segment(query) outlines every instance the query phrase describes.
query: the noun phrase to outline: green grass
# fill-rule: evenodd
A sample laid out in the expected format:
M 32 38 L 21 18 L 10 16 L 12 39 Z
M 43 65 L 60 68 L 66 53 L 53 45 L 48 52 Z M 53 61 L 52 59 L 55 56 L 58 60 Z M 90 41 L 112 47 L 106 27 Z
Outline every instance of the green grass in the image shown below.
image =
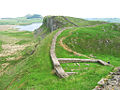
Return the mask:
M 107 62 L 110 61 L 111 65 L 112 65 L 115 67 L 116 67 L 120 66 L 120 55 L 119 57 L 120 50 L 119 46 L 120 44 L 119 40 L 120 36 L 120 32 L 119 29 L 116 28 L 116 29 L 112 27 L 115 27 L 114 24 L 104 24 L 106 25 L 101 25 L 94 27 L 80 27 L 76 28 L 76 27 L 66 30 L 58 37 L 57 42 L 56 49 L 56 53 L 57 57 L 61 58 L 65 57 L 66 58 L 83 58 L 84 60 L 84 57 L 75 56 L 74 54 L 67 51 L 63 49 L 64 48 L 60 46 L 59 42 L 60 38 L 61 38 L 70 34 L 71 33 L 68 33 L 72 31 L 72 35 L 66 38 L 63 42 L 67 45 L 73 50 L 88 56 L 91 55 L 95 56 L 96 59 L 100 59 Z M 82 82 L 86 84 L 89 83 L 86 88 L 84 88 L 85 86 L 84 85 L 80 86 L 84 89 L 82 90 L 92 90 L 92 85 L 94 86 L 98 83 L 92 83 L 94 82 L 96 82 L 101 77 L 105 77 L 109 71 L 110 73 L 113 68 L 113 67 L 106 66 L 100 65 L 96 63 L 78 63 L 81 65 L 79 66 L 76 64 L 70 63 L 66 63 L 68 64 L 62 64 L 63 67 L 65 71 L 70 72 L 71 70 L 79 73 L 81 76 L 76 79 L 78 79 L 79 78 L 81 83 L 82 79 L 86 77 L 88 79 L 86 79 Z M 88 66 L 84 64 L 89 64 Z M 91 77 L 89 80 L 88 78 L 91 76 Z M 92 80 L 92 82 L 90 81 Z M 77 75 L 76 76 L 77 78 Z
M 8 56 L 0 57 L 0 67 L 1 65 L 1 64 L 8 63 L 9 63 L 8 69 L 10 67 L 14 68 L 15 65 L 23 60 L 29 56 L 30 56 L 30 54 L 34 48 L 33 44 L 30 43 L 32 43 L 36 42 L 33 36 L 33 32 L 25 31 L 20 31 L 22 32 L 11 30 L 7 30 L 9 31 L 0 31 L 0 51 L 3 50 L 4 48 L 2 50 L 1 45 L 4 44 L 10 45 L 9 44 L 14 46 L 15 45 L 20 44 L 18 45 L 30 44 L 32 45 L 28 47 L 27 47 L 23 50 L 22 51 L 18 51 L 14 54 Z M 14 57 L 14 60 L 11 60 L 7 61 L 8 58 L 11 58 Z M 1 53 L 5 55 L 6 53 L 3 52 L 5 51 L 1 52 L 0 53 L 1 55 Z M 23 57 L 17 60 L 15 59 L 18 58 L 21 57 Z M 4 89 L 0 89 L 1 90 L 2 90 Z M 0 87 L 1 88 L 1 85 Z
M 43 19 L 39 18 L 28 19 L 25 17 L 17 17 L 19 18 L 7 19 L 1 19 L 0 21 L 0 25 L 26 25 L 38 22 L 40 22 L 41 24 L 42 20 Z
M 19 86 L 21 83 L 26 82 L 25 85 L 26 89 L 28 86 L 28 88 L 32 88 L 32 84 L 36 85 L 36 86 L 41 83 L 42 84 L 43 82 L 44 80 L 44 84 L 48 78 L 48 80 L 51 80 L 51 78 L 55 78 L 58 79 L 56 78 L 58 77 L 53 74 L 52 73 L 52 65 L 51 60 L 49 56 L 49 52 L 48 52 L 50 48 L 51 47 L 47 47 L 50 46 L 53 35 L 50 35 L 48 38 L 41 42 L 41 44 L 34 55 L 29 57 L 29 58 L 21 62 L 25 62 L 23 63 L 24 65 L 25 66 L 21 65 L 15 68 L 18 68 L 19 70 L 17 71 L 18 70 L 14 71 L 13 73 L 12 68 L 11 71 L 13 74 L 9 76 L 5 75 L 2 77 L 1 77 L 0 81 L 1 85 L 4 85 L 4 86 L 2 88 L 0 85 L 1 89 L 5 88 L 8 84 L 5 84 L 5 85 L 4 84 L 7 80 L 9 84 L 13 78 L 15 78 L 16 73 L 22 73 L 16 76 L 20 77 L 17 79 L 21 81 L 17 82 L 17 80 L 14 82 L 10 88 L 14 88 L 13 89 Z M 8 79 L 7 79 L 8 77 L 12 77 Z M 20 70 L 21 68 L 21 72 L 18 71 Z M 23 74 L 22 76 L 21 78 L 21 74 Z M 5 81 L 4 83 L 3 81 L 4 79 Z M 41 86 L 40 88 L 42 88 L 42 85 Z
M 37 50 L 34 55 L 31 56 L 21 62 L 22 64 L 21 66 L 21 64 L 14 66 L 15 70 L 13 72 L 13 66 L 9 72 L 12 72 L 12 74 L 2 76 L 0 79 L 0 89 L 4 89 L 10 82 L 14 80 L 10 86 L 9 84 L 8 90 L 14 89 L 12 90 L 21 89 L 28 89 L 42 90 L 40 89 L 47 90 L 74 90 L 90 90 L 94 88 L 97 83 L 100 79 L 108 74 L 112 69 L 111 67 L 99 65 L 100 64 L 94 64 L 90 63 L 90 65 L 91 66 L 83 65 L 87 63 L 79 63 L 81 64 L 79 68 L 77 65 L 75 67 L 73 63 L 69 64 L 69 67 L 66 67 L 66 65 L 62 64 L 63 68 L 65 68 L 69 69 L 65 71 L 69 71 L 72 67 L 74 70 L 74 68 L 81 69 L 80 72 L 78 70 L 79 74 L 71 76 L 65 79 L 61 79 L 56 76 L 53 70 L 52 62 L 51 61 L 50 54 L 49 52 L 51 43 L 53 36 L 57 31 L 54 32 L 48 36 L 43 40 L 42 40 L 40 45 L 38 46 Z M 88 70 L 85 70 L 86 67 L 88 67 Z M 94 68 L 94 67 L 98 67 L 99 68 Z M 81 68 L 85 69 L 83 70 Z M 86 86 L 87 84 L 87 88 Z
M 0 31 L 0 35 L 6 35 L 10 37 L 23 38 L 32 38 L 33 36 L 33 32 L 27 31 L 20 31 L 22 32 L 17 31 L 13 32 L 7 31 Z
M 94 55 L 97 59 L 101 59 L 107 62 L 108 61 L 110 61 L 112 65 L 119 66 L 120 64 L 118 63 L 119 61 L 120 55 L 119 57 L 120 50 L 119 46 L 120 44 L 120 40 L 119 42 L 120 36 L 120 31 L 111 29 L 112 25 L 113 24 L 108 24 L 104 25 L 101 25 L 96 27 L 80 28 L 75 28 L 78 30 L 73 31 L 71 36 L 67 37 L 64 41 L 64 43 L 65 43 L 72 49 L 78 52 L 86 55 L 90 55 L 90 54 Z M 68 33 L 69 31 L 69 30 L 65 32 L 63 33 Z M 106 30 L 105 32 L 103 29 L 103 28 Z
M 16 44 L 20 44 L 18 45 L 26 44 L 30 42 L 30 40 L 21 40 L 15 43 Z
M 21 61 L 17 62 L 10 62 L 14 65 L 9 68 L 9 70 L 4 75 L 0 77 L 0 90 L 5 90 L 3 89 L 12 90 L 62 90 L 91 90 L 96 86 L 98 81 L 102 78 L 106 76 L 115 67 L 105 66 L 101 65 L 97 63 L 79 63 L 80 67 L 79 65 L 73 63 L 61 64 L 65 71 L 69 71 L 74 70 L 72 71 L 78 72 L 78 74 L 70 76 L 70 77 L 63 79 L 65 78 L 58 78 L 55 74 L 54 70 L 53 69 L 52 61 L 50 57 L 50 48 L 52 40 L 53 37 L 58 30 L 57 30 L 48 35 L 43 39 L 41 39 L 40 43 L 36 49 L 36 52 L 32 55 L 30 56 L 29 54 L 34 47 L 32 46 L 25 49 L 22 53 L 24 57 Z M 117 55 L 113 55 L 112 53 L 110 53 L 108 48 L 104 48 L 104 38 L 106 41 L 106 38 L 110 40 L 116 42 L 109 45 L 118 46 L 116 45 L 120 42 L 115 39 L 117 38 L 118 40 L 119 36 L 119 30 L 112 30 L 112 25 L 110 24 L 105 24 L 107 25 L 102 25 L 94 27 L 85 27 L 87 28 L 81 27 L 75 27 L 71 29 L 66 30 L 58 37 L 57 42 L 56 49 L 56 53 L 57 57 L 66 58 L 70 57 L 73 58 L 84 58 L 86 57 L 75 56 L 74 54 L 70 53 L 62 48 L 59 44 L 60 37 L 67 36 L 71 30 L 73 31 L 71 36 L 64 40 L 64 44 L 65 43 L 74 50 L 78 52 L 83 54 L 88 55 L 92 54 L 96 56 L 96 58 L 101 59 L 105 61 L 110 61 L 112 65 L 117 66 L 119 66 L 119 57 L 117 53 Z M 10 34 L 9 32 L 5 32 L 2 34 L 6 34 L 11 37 L 25 37 L 29 38 L 32 37 L 31 35 L 22 33 L 23 32 Z M 103 41 L 102 45 L 100 44 L 101 46 L 99 46 L 95 39 Z M 48 34 L 48 30 L 45 26 L 41 26 L 47 30 L 42 32 L 44 35 L 44 32 Z M 19 44 L 26 43 L 26 41 L 21 41 L 17 43 Z M 102 51 L 97 51 L 97 47 L 99 47 L 103 46 L 100 50 Z M 87 25 L 84 21 L 83 24 L 79 24 L 82 26 Z M 102 52 L 103 48 L 109 51 Z M 113 53 L 116 54 L 116 49 L 117 47 L 113 47 L 115 48 L 115 51 Z M 94 25 L 92 24 L 89 21 L 89 25 Z M 106 32 L 103 32 L 105 28 Z M 76 41 L 78 43 L 73 43 Z M 90 45 L 88 48 L 88 43 Z M 98 53 L 95 53 L 95 49 L 96 51 Z M 76 20 L 74 19 L 76 23 L 77 22 Z M 78 42 L 79 43 L 81 44 L 79 46 Z M 72 45 L 73 46 L 75 47 L 73 49 Z M 72 41 L 71 39 L 72 37 L 73 39 Z M 80 23 L 79 20 L 77 21 Z M 78 40 L 73 40 L 75 39 L 77 39 Z M 92 49 L 89 48 L 90 46 Z M 98 22 L 94 23 L 95 24 Z M 92 42 L 93 44 L 90 43 Z
M 105 23 L 102 21 L 90 21 L 78 18 L 71 17 L 67 17 L 70 21 L 78 25 L 79 26 L 84 26 L 93 25 Z
M 2 49 L 2 41 L 0 41 L 0 53 Z
M 87 59 L 86 57 L 80 56 L 76 56 L 72 53 L 68 52 L 69 51 L 64 50 L 64 48 L 60 46 L 59 42 L 61 38 L 62 37 L 64 36 L 62 35 L 67 36 L 69 31 L 74 29 L 76 28 L 71 28 L 73 29 L 64 30 L 66 31 L 63 31 L 67 33 L 62 33 L 58 36 L 56 46 L 56 56 L 59 58 L 64 58 L 62 57 L 67 58 L 80 58 L 84 59 L 82 58 Z M 61 52 L 63 53 L 60 53 Z
M 73 27 L 75 26 L 66 20 L 61 16 L 55 16 L 53 20 L 53 18 L 50 17 L 52 16 L 46 16 L 45 18 L 44 16 L 43 23 L 41 26 L 41 27 L 36 30 L 35 30 L 34 34 L 37 36 L 41 36 L 42 38 L 49 34 L 50 33 L 51 33 L 50 27 L 46 24 L 49 23 L 47 21 L 48 19 L 52 19 L 54 22 L 54 26 L 58 26 L 55 28 L 59 29 L 60 28 L 69 27 Z M 67 18 L 68 18 L 68 20 L 72 22 L 81 27 L 87 26 L 89 25 L 93 25 L 102 24 L 106 22 L 98 21 L 88 21 L 83 19 L 71 17 L 64 16 Z

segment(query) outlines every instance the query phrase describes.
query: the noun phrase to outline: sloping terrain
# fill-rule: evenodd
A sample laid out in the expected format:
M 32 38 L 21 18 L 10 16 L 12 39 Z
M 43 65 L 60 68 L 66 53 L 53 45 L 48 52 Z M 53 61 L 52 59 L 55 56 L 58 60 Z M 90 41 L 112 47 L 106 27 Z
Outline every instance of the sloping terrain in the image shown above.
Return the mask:
M 76 27 L 82 26 L 95 25 L 100 24 L 104 24 L 107 22 L 93 21 L 88 21 L 83 19 L 70 17 L 58 16 L 46 16 L 45 18 L 44 16 L 43 23 L 43 24 L 39 29 L 35 30 L 35 35 L 38 36 L 38 35 L 42 37 L 43 38 L 48 34 L 51 32 L 60 28 L 69 27 L 74 27 L 78 26 Z
M 77 67 L 75 67 L 73 63 L 62 64 L 63 67 L 66 72 L 77 72 L 81 74 L 81 77 L 86 76 L 86 77 L 93 76 L 97 78 L 95 79 L 99 78 L 100 74 L 102 77 L 105 77 L 105 72 L 111 72 L 111 69 L 115 67 L 119 67 L 120 66 L 119 53 L 120 50 L 119 46 L 120 42 L 118 41 L 120 32 L 119 29 L 113 29 L 114 26 L 115 28 L 114 24 L 103 24 L 105 25 L 100 25 L 93 27 L 82 27 L 74 28 L 66 30 L 59 36 L 56 48 L 57 57 L 62 58 L 60 57 L 64 57 L 69 58 L 69 57 L 74 58 L 81 58 L 81 59 L 85 58 L 89 58 L 100 59 L 111 64 L 112 65 L 108 67 L 102 66 L 104 67 L 95 64 L 89 63 L 76 63 Z M 111 90 L 113 88 L 115 89 L 116 86 L 112 85 L 114 86 L 111 86 Z M 96 81 L 93 81 L 90 83 L 94 82 Z M 120 83 L 119 81 L 116 83 Z M 109 89 L 107 90 L 110 90 L 110 86 Z M 62 43 L 63 45 L 60 44 Z M 93 70 L 94 72 L 91 71 Z M 90 75 L 89 73 L 90 70 Z M 119 73 L 118 76 L 119 78 Z M 88 81 L 89 83 L 89 78 Z M 100 89 L 95 89 L 98 90 Z M 60 52 L 62 53 L 59 53 Z M 101 71 L 101 74 L 100 73 Z M 87 79 L 86 80 L 87 82 Z M 119 89 L 119 86 L 118 87 Z
M 24 58 L 19 62 L 15 64 L 10 66 L 6 72 L 0 77 L 0 89 L 3 90 L 5 89 L 10 90 L 63 90 L 92 90 L 97 84 L 97 83 L 101 78 L 106 76 L 115 67 L 119 66 L 119 55 L 117 54 L 119 51 L 119 41 L 115 39 L 119 39 L 120 34 L 118 29 L 113 29 L 115 28 L 114 24 L 107 24 L 103 22 L 93 21 L 87 21 L 82 19 L 78 19 L 70 17 L 66 17 L 64 18 L 60 16 L 56 17 L 54 17 L 48 16 L 50 17 L 45 17 L 43 24 L 35 33 L 40 42 L 36 48 L 36 51 L 31 55 L 26 58 Z M 61 33 L 57 40 L 56 47 L 56 54 L 58 58 L 70 58 L 68 57 L 77 58 L 85 58 L 91 57 L 96 59 L 100 59 L 107 62 L 109 61 L 112 66 L 104 66 L 97 63 L 69 63 L 61 64 L 65 71 L 74 71 L 79 73 L 66 78 L 62 78 L 57 77 L 53 68 L 52 61 L 50 55 L 50 48 L 52 41 L 54 35 L 64 27 L 71 27 L 73 28 L 69 29 L 66 30 Z M 69 36 L 62 41 L 68 47 L 72 50 L 76 51 L 76 52 L 81 54 L 84 56 L 78 56 L 64 49 L 60 44 L 60 39 L 64 37 Z M 25 53 L 26 52 L 30 50 L 30 48 L 25 49 Z M 67 18 L 68 20 L 64 19 Z M 72 34 L 68 33 L 71 32 Z M 52 24 L 51 22 L 52 19 Z M 89 57 L 84 57 L 87 56 Z
M 26 47 L 27 48 L 31 46 L 34 45 L 33 41 L 30 40 L 33 39 L 34 41 L 32 32 L 22 31 L 21 32 L 13 29 L 10 30 L 10 29 L 7 30 L 0 30 L 0 77 L 6 72 L 7 72 L 10 67 L 13 66 L 18 63 L 22 61 L 23 58 L 25 58 L 27 51 L 24 51 Z
M 29 19 L 25 16 L 26 17 L 22 17 L 10 18 L 4 18 L 0 19 L 0 25 L 26 25 L 38 22 L 40 22 L 41 24 L 42 20 L 42 16 L 41 18 L 29 18 Z

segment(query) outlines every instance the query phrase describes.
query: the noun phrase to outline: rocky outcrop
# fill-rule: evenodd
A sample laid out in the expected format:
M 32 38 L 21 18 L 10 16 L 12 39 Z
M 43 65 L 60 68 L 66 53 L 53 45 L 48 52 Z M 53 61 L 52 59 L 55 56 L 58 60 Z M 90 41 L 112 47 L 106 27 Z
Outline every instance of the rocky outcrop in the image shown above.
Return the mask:
M 69 20 L 67 17 L 63 16 L 48 16 L 44 17 L 42 26 L 40 28 L 36 30 L 35 30 L 34 34 L 35 32 L 35 36 L 39 36 L 38 35 L 42 37 L 43 39 L 45 37 L 48 32 L 53 32 L 53 31 L 58 29 L 61 28 L 72 26 L 73 27 L 78 27 L 78 25 Z
M 69 23 L 73 26 L 77 26 L 78 28 L 78 25 L 77 25 L 71 21 L 66 17 L 62 16 L 49 16 L 51 17 L 46 17 L 44 21 L 43 19 L 43 25 L 45 23 L 46 26 L 51 32 L 59 28 L 63 28 L 65 26 Z
M 101 79 L 98 83 L 98 86 L 94 87 L 96 88 L 92 90 L 120 90 L 120 67 L 116 67 L 118 68 L 115 68 L 115 72 L 111 72 L 108 76 L 110 78 L 105 78 Z

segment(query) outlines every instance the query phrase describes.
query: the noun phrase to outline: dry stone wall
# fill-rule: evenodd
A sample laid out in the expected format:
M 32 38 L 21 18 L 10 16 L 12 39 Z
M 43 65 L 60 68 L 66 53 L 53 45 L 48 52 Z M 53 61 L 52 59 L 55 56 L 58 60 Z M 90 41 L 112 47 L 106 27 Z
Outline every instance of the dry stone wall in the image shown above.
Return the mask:
M 63 68 L 61 67 L 60 63 L 68 63 L 75 62 L 73 63 L 82 62 L 86 62 L 99 63 L 103 65 L 109 65 L 109 64 L 101 60 L 92 59 L 94 60 L 90 59 L 85 59 L 71 58 L 57 58 L 56 56 L 55 49 L 57 37 L 65 30 L 70 28 L 72 27 L 68 27 L 64 28 L 57 32 L 54 36 L 52 42 L 50 51 L 50 55 L 52 60 L 55 72 L 57 75 L 58 76 L 61 78 L 69 77 L 68 76 L 77 73 L 75 72 L 65 72 Z
M 55 71 L 58 76 L 62 78 L 68 77 L 68 74 L 64 71 L 59 62 L 57 57 L 56 56 L 55 49 L 57 37 L 66 29 L 68 28 L 63 28 L 63 29 L 57 32 L 53 38 L 52 42 L 51 47 L 50 53 L 53 64 Z

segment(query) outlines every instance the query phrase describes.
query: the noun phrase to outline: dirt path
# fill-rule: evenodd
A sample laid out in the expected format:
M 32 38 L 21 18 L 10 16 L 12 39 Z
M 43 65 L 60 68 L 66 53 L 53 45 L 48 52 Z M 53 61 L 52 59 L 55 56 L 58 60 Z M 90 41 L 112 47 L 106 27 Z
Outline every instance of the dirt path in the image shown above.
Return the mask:
M 69 52 L 70 52 L 78 56 L 82 56 L 90 59 L 95 59 L 93 58 L 88 56 L 77 52 L 71 49 L 70 50 L 70 46 L 69 48 L 64 42 L 63 44 L 63 39 L 64 41 L 67 37 L 71 36 L 73 31 L 75 31 L 74 29 L 72 32 L 71 30 L 67 36 L 61 38 L 59 42 L 60 43 L 60 47 L 61 46 L 66 50 Z M 93 25 L 85 26 L 86 27 L 95 27 L 101 24 L 95 24 L 97 25 Z M 105 24 L 106 24 L 106 23 L 105 22 Z
M 60 43 L 60 47 L 61 46 L 66 50 L 69 52 L 70 52 L 78 56 L 82 56 L 90 59 L 95 59 L 88 56 L 80 53 L 79 53 L 71 49 L 64 43 L 63 44 L 63 40 L 64 40 L 71 35 L 72 35 L 72 32 L 74 31 L 70 31 L 69 33 L 70 34 L 66 36 L 61 38 L 59 42 Z
M 69 75 L 76 74 L 76 72 L 65 72 L 61 65 L 60 64 L 59 60 L 60 62 L 60 58 L 57 58 L 56 55 L 55 50 L 57 38 L 64 30 L 72 28 L 73 27 L 66 27 L 68 28 L 63 28 L 56 33 L 53 38 L 50 51 L 51 60 L 52 60 L 54 68 L 56 75 L 60 77 L 61 78 L 65 78 L 69 76 Z M 110 65 L 109 64 L 101 60 L 97 60 L 94 59 L 85 55 L 78 53 L 77 52 L 70 49 L 67 45 L 63 43 L 64 38 L 65 39 L 72 34 L 71 32 L 73 31 L 71 31 L 69 35 L 61 38 L 59 42 L 62 47 L 69 52 L 71 52 L 79 56 L 83 56 L 91 59 L 87 60 L 86 59 L 78 60 L 76 61 L 79 62 L 77 61 L 82 62 L 88 62 L 96 63 L 96 62 L 106 66 L 106 65 Z M 67 60 L 71 60 L 72 62 L 76 60 L 73 60 L 77 58 L 68 58 L 70 59 L 66 58 L 62 58 L 61 60 L 65 63 L 69 63 L 68 62 Z M 96 61 L 94 62 L 93 62 L 94 60 Z

